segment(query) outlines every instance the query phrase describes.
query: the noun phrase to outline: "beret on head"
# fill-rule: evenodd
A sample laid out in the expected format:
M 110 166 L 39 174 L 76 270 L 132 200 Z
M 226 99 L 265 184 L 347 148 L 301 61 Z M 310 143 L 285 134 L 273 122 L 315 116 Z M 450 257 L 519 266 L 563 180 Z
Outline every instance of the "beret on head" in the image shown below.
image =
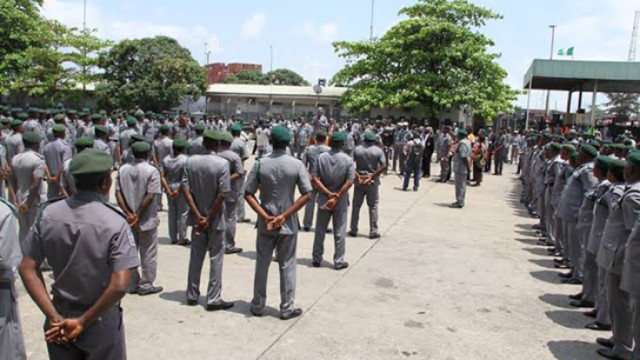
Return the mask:
M 459 129 L 458 130 L 458 135 L 461 136 L 468 136 L 468 132 L 465 129 L 461 128 Z
M 29 115 L 26 113 L 22 112 L 22 113 L 17 114 L 17 118 L 21 120 L 25 120 L 29 118 Z
M 612 158 L 608 156 L 598 156 L 595 160 L 595 166 L 605 171 L 608 171 L 610 165 L 613 159 L 614 158 Z
M 289 142 L 291 139 L 291 135 L 287 128 L 286 128 L 282 126 L 276 126 L 272 128 L 271 133 L 271 138 L 273 141 L 280 142 Z
M 624 145 L 625 144 L 619 143 L 615 143 L 617 144 L 613 144 L 614 151 L 615 150 L 624 151 L 626 149 Z
M 132 151 L 135 153 L 141 153 L 148 152 L 151 150 L 151 146 L 148 142 L 144 141 L 138 141 L 131 145 Z
M 215 141 L 217 141 L 220 139 L 219 132 L 209 131 L 205 131 L 203 135 L 204 138 L 207 139 Z
M 345 142 L 347 139 L 347 137 L 345 133 L 343 132 L 334 132 L 331 137 L 331 141 L 334 142 Z
M 172 144 L 173 148 L 180 149 L 184 149 L 188 146 L 188 142 L 185 137 L 181 137 L 179 138 L 174 140 Z
M 136 125 L 137 123 L 137 119 L 134 117 L 128 116 L 126 120 L 127 125 L 132 126 Z
M 573 145 L 569 144 L 565 144 L 562 146 L 562 150 L 564 150 L 570 154 L 574 152 L 576 152 L 576 148 Z
M 559 151 L 561 150 L 563 146 L 559 143 L 557 142 L 554 142 L 550 143 L 550 148 L 554 149 L 555 150 Z
M 58 133 L 65 133 L 66 131 L 66 127 L 64 125 L 60 124 L 56 124 L 52 127 L 52 131 Z
M 23 124 L 23 121 L 18 119 L 13 119 L 11 122 L 11 126 L 14 127 L 15 127 L 19 126 Z
M 108 133 L 108 128 L 106 126 L 102 125 L 98 125 L 94 127 L 94 128 L 96 132 L 100 132 L 106 134 Z
M 368 131 L 367 131 L 364 136 L 364 139 L 368 141 L 374 141 L 376 140 L 376 136 L 372 133 Z
M 612 159 L 609 165 L 609 169 L 617 168 L 622 169 L 623 169 L 626 167 L 627 163 L 628 162 L 623 159 L 611 158 Z
M 327 132 L 323 131 L 319 131 L 316 133 L 316 137 L 319 138 L 326 138 L 327 136 Z
M 29 131 L 22 134 L 22 138 L 24 142 L 32 144 L 39 144 L 41 140 L 40 134 L 36 132 L 30 131 Z
M 206 130 L 206 126 L 204 124 L 200 123 L 196 125 L 195 124 L 194 130 L 197 131 L 202 132 Z
M 136 133 L 131 136 L 131 140 L 135 141 L 136 142 L 147 142 L 147 138 L 140 134 Z
M 58 114 L 54 116 L 54 122 L 59 123 L 63 122 L 65 119 L 65 115 L 61 114 Z
M 82 148 L 93 147 L 94 143 L 93 139 L 87 136 L 83 136 L 77 139 L 76 138 L 75 144 L 76 148 Z
M 112 156 L 101 150 L 89 149 L 76 155 L 71 161 L 69 166 L 69 170 L 72 175 L 75 176 L 102 174 L 109 172 L 113 166 L 113 160 Z
M 238 131 L 242 131 L 242 125 L 238 124 L 235 124 L 228 129 L 233 132 Z
M 627 156 L 627 161 L 637 167 L 640 167 L 640 152 L 633 152 Z
M 585 154 L 586 155 L 594 157 L 598 156 L 598 152 L 593 146 L 586 144 L 585 144 L 581 146 L 581 152 Z
M 231 133 L 227 132 L 221 132 L 220 135 L 220 141 L 223 141 L 228 143 L 232 143 L 233 141 L 233 136 Z

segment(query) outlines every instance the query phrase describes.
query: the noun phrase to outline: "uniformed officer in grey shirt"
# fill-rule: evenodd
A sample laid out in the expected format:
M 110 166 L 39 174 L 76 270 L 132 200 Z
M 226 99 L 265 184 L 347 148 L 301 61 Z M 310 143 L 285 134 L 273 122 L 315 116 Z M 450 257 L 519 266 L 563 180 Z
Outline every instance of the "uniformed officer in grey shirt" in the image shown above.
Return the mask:
M 203 139 L 203 134 L 206 129 L 205 125 L 199 122 L 194 128 L 196 135 L 193 139 L 189 140 L 189 144 L 187 152 L 188 156 L 189 155 L 201 154 L 204 150 Z
M 102 151 L 112 156 L 112 151 L 111 147 L 108 143 L 108 136 L 109 130 L 107 126 L 101 125 L 97 125 L 93 127 L 94 131 L 94 148 Z
M 158 208 L 157 203 L 158 196 L 161 192 L 161 183 L 158 169 L 147 162 L 151 146 L 147 141 L 139 141 L 130 146 L 135 159 L 133 163 L 123 165 L 118 172 L 116 187 L 116 197 L 118 204 L 125 214 L 133 232 L 140 256 L 142 272 L 141 278 L 137 270 L 133 273 L 134 277 L 130 289 L 130 293 L 137 293 L 141 295 L 154 294 L 163 291 L 162 287 L 153 285 L 156 278 L 157 262 L 157 229 L 160 223 L 157 212 Z
M 129 149 L 130 142 L 132 135 L 138 133 L 137 128 L 137 122 L 136 118 L 129 116 L 126 120 L 127 128 L 120 133 L 119 142 L 119 150 L 120 154 L 122 154 Z
M 161 168 L 162 184 L 168 199 L 168 220 L 169 236 L 172 244 L 187 245 L 190 243 L 187 237 L 187 223 L 188 209 L 182 186 L 182 179 L 186 162 L 188 157 L 184 154 L 188 145 L 187 139 L 180 138 L 172 141 L 173 153 L 163 160 Z
M 7 359 L 26 360 L 26 356 L 18 307 L 18 292 L 15 286 L 16 271 L 22 257 L 16 226 L 16 218 L 15 213 L 18 210 L 5 200 L 0 197 L 0 358 Z
M 44 182 L 46 165 L 42 155 L 38 152 L 41 139 L 39 134 L 35 132 L 25 132 L 22 137 L 25 147 L 25 151 L 15 156 L 12 161 L 12 170 L 11 175 L 12 187 L 15 192 L 15 199 L 14 203 L 18 209 L 19 230 L 20 240 L 24 238 L 36 219 L 38 208 L 44 200 Z
M 202 268 L 205 256 L 209 253 L 210 267 L 209 279 L 207 287 L 206 306 L 207 311 L 223 310 L 233 307 L 233 302 L 226 302 L 221 298 L 222 284 L 222 269 L 224 253 L 225 209 L 224 199 L 231 189 L 230 184 L 229 165 L 228 161 L 214 154 L 217 138 L 216 134 L 211 131 L 205 131 L 204 136 L 205 151 L 201 154 L 191 156 L 186 162 L 182 185 L 184 189 L 187 203 L 190 210 L 187 224 L 193 226 L 191 252 L 190 257 L 186 295 L 187 305 L 193 306 L 198 304 L 200 293 L 199 287 Z
M 238 202 L 238 194 L 242 192 L 241 184 L 239 180 L 245 176 L 245 172 L 243 168 L 242 161 L 238 154 L 231 150 L 230 147 L 234 140 L 230 132 L 218 132 L 215 136 L 219 139 L 216 154 L 229 162 L 231 191 L 225 197 L 225 254 L 233 254 L 242 252 L 242 248 L 236 247 L 235 237 L 236 235 L 237 210 Z
M 309 201 L 312 188 L 308 173 L 301 161 L 286 153 L 286 149 L 292 137 L 288 130 L 281 126 L 274 126 L 271 132 L 271 139 L 274 150 L 256 162 L 247 179 L 245 199 L 258 216 L 256 250 L 257 254 L 253 298 L 251 304 L 251 313 L 256 316 L 262 316 L 266 305 L 268 269 L 275 249 L 280 272 L 281 319 L 286 320 L 300 316 L 303 310 L 294 307 L 296 280 L 296 258 L 297 236 L 299 229 L 297 212 Z M 301 196 L 294 202 L 294 195 L 296 186 Z M 254 195 L 260 191 L 260 202 Z
M 25 149 L 24 144 L 22 137 L 23 131 L 23 124 L 22 120 L 15 119 L 11 121 L 12 133 L 6 140 L 7 160 L 8 164 L 11 165 L 13 157 L 18 154 L 22 153 Z
M 70 164 L 73 158 L 70 158 L 64 162 L 63 168 L 64 166 L 63 174 L 61 180 L 61 185 L 65 190 L 66 196 L 71 196 L 77 192 L 77 189 L 75 185 L 75 181 L 70 171 Z M 87 136 L 84 136 L 77 139 L 75 143 L 76 154 L 78 154 L 85 150 L 94 148 L 94 140 Z
M 441 169 L 439 182 L 447 182 L 450 177 L 451 168 L 450 170 L 449 154 L 451 143 L 453 142 L 450 133 L 451 127 L 445 126 L 442 131 L 438 139 L 437 152 L 438 160 L 440 164 Z
M 230 147 L 230 150 L 236 153 L 241 159 L 243 163 L 249 158 L 249 151 L 246 143 L 241 137 L 242 127 L 240 124 L 236 124 L 228 128 L 234 138 L 234 139 Z M 237 214 L 237 218 L 239 223 L 246 223 L 250 221 L 245 215 L 245 201 L 242 190 L 238 195 Z M 240 189 L 244 189 L 245 177 L 246 176 L 242 175 L 239 180 L 238 186 Z
M 467 176 L 469 169 L 469 163 L 472 150 L 470 142 L 467 138 L 468 134 L 466 130 L 461 127 L 458 131 L 458 141 L 455 147 L 453 158 L 453 171 L 455 175 L 455 191 L 456 201 L 449 207 L 456 208 L 463 208 L 465 204 L 466 190 L 467 183 L 466 182 Z
M 139 265 L 134 239 L 124 215 L 108 203 L 107 198 L 112 184 L 111 173 L 113 159 L 102 151 L 88 150 L 74 157 L 70 166 L 79 191 L 70 198 L 49 203 L 40 210 L 38 221 L 21 244 L 24 257 L 20 266 L 20 274 L 27 290 L 46 317 L 45 334 L 50 359 L 96 359 L 115 360 L 126 359 L 126 348 L 122 312 L 120 301 L 125 294 L 131 278 L 131 270 Z M 46 259 L 53 269 L 52 300 L 48 294 L 39 266 Z
M 47 199 L 50 200 L 62 196 L 66 196 L 66 193 L 64 189 L 61 185 L 61 177 L 63 176 L 64 168 L 64 162 L 71 158 L 72 154 L 72 149 L 64 140 L 66 128 L 60 124 L 55 124 L 52 129 L 54 136 L 54 140 L 46 144 L 43 153 L 45 161 L 48 187 L 47 185 Z
M 412 134 L 412 140 L 407 143 L 407 149 L 404 158 L 405 163 L 404 170 L 404 174 L 403 191 L 407 191 L 412 173 L 414 178 L 413 191 L 418 191 L 421 176 L 422 158 L 425 147 L 420 139 L 420 135 L 417 131 Z M 402 150 L 404 153 L 404 145 Z
M 355 176 L 354 162 L 352 158 L 341 151 L 347 139 L 345 132 L 334 132 L 330 138 L 331 150 L 320 155 L 312 169 L 313 182 L 318 191 L 318 211 L 312 255 L 314 267 L 320 267 L 324 250 L 324 242 L 329 221 L 333 219 L 333 230 L 335 247 L 333 260 L 335 269 L 339 270 L 347 268 L 348 264 L 344 259 L 345 255 L 348 209 L 348 191 L 353 184 Z
M 366 198 L 367 206 L 369 210 L 369 239 L 375 239 L 380 238 L 378 227 L 379 188 L 380 182 L 379 177 L 387 168 L 386 158 L 383 150 L 375 144 L 377 138 L 375 134 L 368 131 L 364 134 L 364 140 L 363 144 L 357 146 L 354 150 L 354 160 L 356 169 L 355 174 L 355 181 L 353 197 L 353 204 L 350 227 L 349 236 L 356 237 L 358 232 L 360 210 Z
M 326 145 L 326 139 L 327 135 L 326 132 L 321 131 L 315 134 L 316 144 L 309 145 L 304 151 L 301 159 L 310 174 L 319 156 L 324 153 L 330 150 L 330 147 Z M 318 192 L 315 188 L 311 194 L 311 200 L 306 204 L 303 222 L 303 227 L 304 231 L 309 231 L 312 226 Z

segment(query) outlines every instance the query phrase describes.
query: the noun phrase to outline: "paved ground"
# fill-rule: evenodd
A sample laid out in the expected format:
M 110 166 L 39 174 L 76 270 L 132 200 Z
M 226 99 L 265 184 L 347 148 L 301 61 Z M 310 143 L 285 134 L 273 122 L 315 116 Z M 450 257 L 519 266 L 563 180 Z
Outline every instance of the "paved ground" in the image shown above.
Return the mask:
M 541 359 L 580 360 L 598 359 L 593 342 L 598 334 L 583 328 L 590 320 L 568 306 L 567 295 L 580 291 L 577 286 L 561 285 L 545 249 L 538 246 L 530 229 L 533 222 L 519 204 L 519 185 L 510 166 L 505 166 L 505 176 L 487 176 L 481 188 L 469 188 L 466 209 L 456 210 L 446 207 L 454 198 L 454 185 L 424 181 L 418 193 L 399 191 L 401 181 L 393 174 L 382 180 L 380 222 L 383 237 L 377 242 L 363 237 L 347 239 L 347 259 L 352 267 L 339 273 L 328 266 L 318 269 L 311 268 L 312 232 L 299 235 L 297 304 L 306 311 L 301 318 L 286 323 L 278 319 L 278 268 L 272 263 L 269 283 L 268 316 L 261 318 L 250 317 L 249 310 L 253 283 L 255 236 L 253 225 L 239 225 L 238 240 L 245 253 L 225 257 L 223 298 L 237 303 L 232 311 L 207 313 L 202 306 L 190 307 L 183 305 L 189 249 L 168 244 L 165 213 L 161 214 L 158 284 L 165 287 L 163 294 L 146 297 L 126 295 L 124 303 L 129 359 L 430 359 Z M 20 302 L 29 359 L 46 359 L 46 350 L 41 329 L 44 318 L 22 289 Z M 328 236 L 325 258 L 330 260 L 333 252 L 332 238 Z M 361 231 L 366 235 L 368 218 L 365 211 Z

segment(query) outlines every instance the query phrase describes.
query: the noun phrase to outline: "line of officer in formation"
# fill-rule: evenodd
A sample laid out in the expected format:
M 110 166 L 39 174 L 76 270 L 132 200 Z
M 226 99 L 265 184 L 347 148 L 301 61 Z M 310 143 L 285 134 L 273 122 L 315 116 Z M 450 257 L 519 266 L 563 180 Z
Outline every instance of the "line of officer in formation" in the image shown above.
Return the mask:
M 522 200 L 531 215 L 540 218 L 539 223 L 534 226 L 542 237 L 540 245 L 549 246 L 549 255 L 554 256 L 555 268 L 570 270 L 560 274 L 563 283 L 581 286 L 580 292 L 570 296 L 572 306 L 592 309 L 584 314 L 595 319 L 586 328 L 598 331 L 611 331 L 612 336 L 597 338 L 596 342 L 602 347 L 596 350 L 601 356 L 612 359 L 640 359 L 640 221 L 640 151 L 635 149 L 633 140 L 622 136 L 616 138 L 615 143 L 610 140 L 594 139 L 586 134 L 571 133 L 566 137 L 545 132 L 539 134 L 527 131 L 526 146 L 521 157 L 523 189 Z
M 321 266 L 324 239 L 329 221 L 333 217 L 335 245 L 334 266 L 339 270 L 348 267 L 344 254 L 347 223 L 348 190 L 355 183 L 350 235 L 357 236 L 359 209 L 366 198 L 370 213 L 370 238 L 378 238 L 377 217 L 379 175 L 387 168 L 384 153 L 376 144 L 378 138 L 370 132 L 364 134 L 362 144 L 354 148 L 353 159 L 342 151 L 349 138 L 344 132 L 334 132 L 330 138 L 330 150 L 316 156 L 314 164 L 312 145 L 303 153 L 304 163 L 288 155 L 292 134 L 281 125 L 270 129 L 270 152 L 257 161 L 244 186 L 243 161 L 248 158 L 246 143 L 240 137 L 242 128 L 238 125 L 228 126 L 231 133 L 210 130 L 202 123 L 193 125 L 193 133 L 174 130 L 185 125 L 159 123 L 151 141 L 137 129 L 138 118 L 118 114 L 116 123 L 100 113 L 90 117 L 97 122 L 82 131 L 69 131 L 72 124 L 66 115 L 55 114 L 50 140 L 43 140 L 38 131 L 25 131 L 19 111 L 0 120 L 12 128 L 3 145 L 13 150 L 1 170 L 7 178 L 9 201 L 0 198 L 5 221 L 0 229 L 6 235 L 0 247 L 0 296 L 7 325 L 0 330 L 0 344 L 11 360 L 25 358 L 13 275 L 22 257 L 19 270 L 28 292 L 47 317 L 45 336 L 51 358 L 62 359 L 89 356 L 108 359 L 125 358 L 124 331 L 119 302 L 126 292 L 147 295 L 162 291 L 162 286 L 156 286 L 158 212 L 163 191 L 167 194 L 170 238 L 173 243 L 187 245 L 187 225 L 192 226 L 191 251 L 186 296 L 188 305 L 198 304 L 200 275 L 207 250 L 211 264 L 206 300 L 206 310 L 228 309 L 234 304 L 221 299 L 222 254 L 241 252 L 234 242 L 236 210 L 245 198 L 259 215 L 258 223 L 256 272 L 251 312 L 258 317 L 264 312 L 268 266 L 275 248 L 281 275 L 281 318 L 286 320 L 300 315 L 302 311 L 294 307 L 296 252 L 298 226 L 297 213 L 309 200 L 313 191 L 319 193 L 313 256 L 315 266 Z M 53 270 L 52 298 L 47 294 L 41 273 L 46 265 Z M 115 192 L 119 209 L 107 202 L 112 183 L 111 169 L 117 169 Z M 117 128 L 116 148 L 108 145 L 111 124 L 127 124 Z M 302 195 L 295 202 L 293 197 L 296 185 Z M 328 136 L 321 131 L 316 135 L 319 142 Z M 15 233 L 15 217 L 20 225 L 20 235 Z M 44 155 L 39 152 L 44 143 Z

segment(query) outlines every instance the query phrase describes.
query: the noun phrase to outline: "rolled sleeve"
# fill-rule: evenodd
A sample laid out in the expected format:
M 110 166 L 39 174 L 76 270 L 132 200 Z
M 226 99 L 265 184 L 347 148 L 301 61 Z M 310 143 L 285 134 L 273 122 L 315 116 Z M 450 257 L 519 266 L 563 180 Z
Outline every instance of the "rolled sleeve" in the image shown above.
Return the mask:
M 304 166 L 300 162 L 298 179 L 297 183 L 300 194 L 304 194 L 303 195 L 312 191 L 312 188 L 310 179 L 308 173 L 304 168 Z M 314 168 L 317 168 L 317 165 L 314 165 Z
M 45 257 L 42 241 L 41 237 L 37 228 L 38 227 L 34 225 L 29 231 L 26 236 L 21 243 L 21 247 L 23 255 L 32 258 L 38 264 L 42 263 Z
M 137 253 L 134 237 L 130 229 L 126 223 L 124 224 L 118 233 L 114 234 L 111 240 L 109 248 L 108 260 L 108 264 L 112 271 L 115 272 L 135 268 L 139 266 L 140 264 Z
M 248 173 L 247 179 L 245 183 L 245 191 L 246 193 L 255 194 L 258 190 L 258 177 L 257 173 L 259 164 L 259 160 L 253 166 L 252 170 Z
M 229 170 L 228 166 L 225 166 L 219 179 L 218 184 L 218 192 L 226 194 L 226 193 L 230 192 L 231 189 L 230 184 L 230 179 Z
M 627 230 L 632 230 L 636 221 L 640 215 L 640 193 L 636 192 L 631 192 L 633 193 L 628 194 L 623 201 L 622 207 L 622 211 L 625 228 Z
M 149 181 L 147 185 L 147 193 L 150 194 L 160 194 L 161 192 L 161 183 L 160 178 L 159 171 L 154 167 Z

